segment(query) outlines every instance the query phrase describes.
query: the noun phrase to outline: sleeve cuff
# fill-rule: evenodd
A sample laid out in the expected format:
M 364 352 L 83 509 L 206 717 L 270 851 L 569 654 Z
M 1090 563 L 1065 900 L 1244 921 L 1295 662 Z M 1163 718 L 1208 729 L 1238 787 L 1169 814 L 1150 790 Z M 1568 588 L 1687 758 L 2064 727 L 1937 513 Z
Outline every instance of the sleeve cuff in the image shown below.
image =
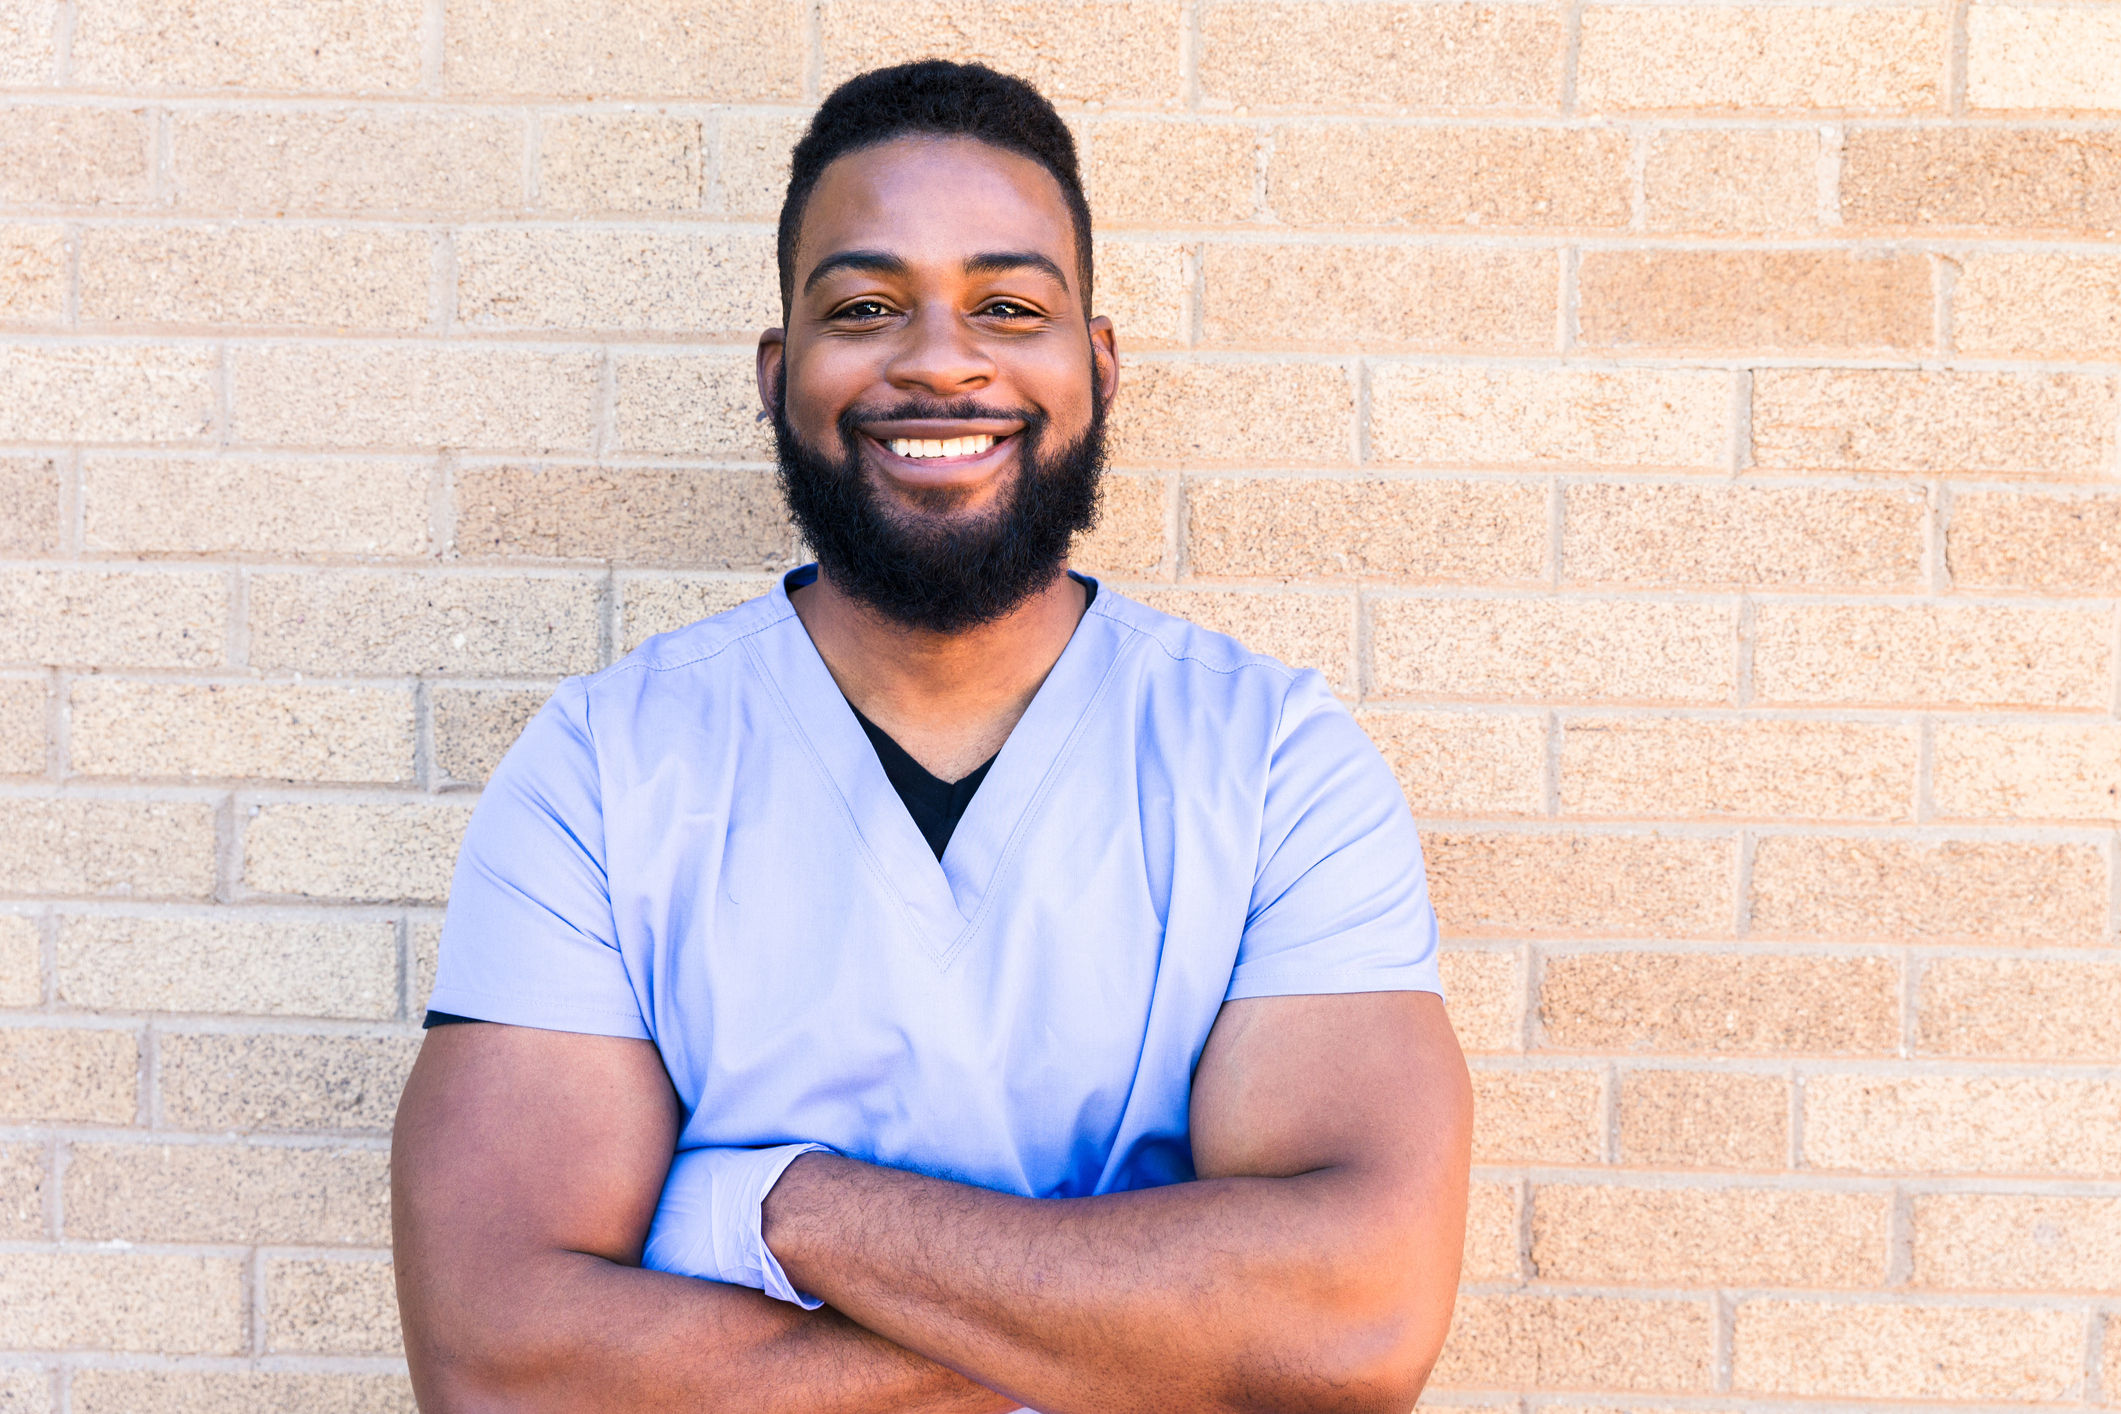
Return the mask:
M 821 1144 L 803 1143 L 765 1148 L 700 1148 L 680 1151 L 672 1163 L 643 1253 L 644 1268 L 751 1287 L 773 1297 L 812 1310 L 823 1302 L 795 1290 L 762 1236 L 762 1202 L 791 1162 L 808 1152 L 837 1152 Z

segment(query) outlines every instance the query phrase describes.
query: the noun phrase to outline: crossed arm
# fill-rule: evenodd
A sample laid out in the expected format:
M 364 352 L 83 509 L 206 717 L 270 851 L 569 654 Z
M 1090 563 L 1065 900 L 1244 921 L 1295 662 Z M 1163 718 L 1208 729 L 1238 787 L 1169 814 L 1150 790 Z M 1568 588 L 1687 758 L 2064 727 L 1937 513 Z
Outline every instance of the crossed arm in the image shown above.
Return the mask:
M 1049 1414 L 1133 1411 L 1407 1411 L 1442 1343 L 1458 1274 L 1471 1118 L 1465 1068 L 1438 998 L 1422 992 L 1254 999 L 1225 1004 L 1195 1076 L 1190 1126 L 1197 1181 L 1088 1199 L 1029 1200 L 817 1153 L 796 1160 L 765 1203 L 765 1238 L 795 1285 L 828 1303 L 810 1312 L 743 1288 L 643 1270 L 637 1264 L 680 1124 L 679 1108 L 652 1044 L 488 1024 L 431 1032 L 400 1107 L 393 1166 L 398 1278 L 415 1389 L 429 1414 L 492 1409 L 809 1411 L 813 1414 L 998 1414 L 1025 1404 Z

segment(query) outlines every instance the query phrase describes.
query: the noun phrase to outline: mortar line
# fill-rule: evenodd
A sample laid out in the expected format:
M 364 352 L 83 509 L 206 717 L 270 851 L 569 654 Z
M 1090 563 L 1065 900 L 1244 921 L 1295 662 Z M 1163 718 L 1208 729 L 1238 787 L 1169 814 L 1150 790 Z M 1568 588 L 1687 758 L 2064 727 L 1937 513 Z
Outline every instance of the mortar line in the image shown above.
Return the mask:
M 1200 30 L 1200 0 L 1186 0 L 1181 9 L 1179 66 L 1182 102 L 1187 112 L 1200 112 L 1201 104 L 1198 69 L 1202 42 Z
M 420 30 L 421 68 L 418 93 L 439 98 L 444 92 L 446 52 L 446 0 L 424 0 Z
M 1758 840 L 1757 831 L 1745 829 L 1740 831 L 1734 861 L 1732 940 L 1736 942 L 1746 942 L 1750 929 L 1750 893 Z
M 61 917 L 48 905 L 38 917 L 40 982 L 40 1008 L 47 1012 L 56 1010 L 58 1002 L 59 938 L 61 927 Z
M 1558 710 L 1549 707 L 1545 714 L 1543 749 L 1543 807 L 1546 818 L 1558 820 L 1561 816 L 1562 793 L 1563 749 L 1565 742 L 1565 728 Z
M 1889 1207 L 1889 1234 L 1887 1271 L 1882 1285 L 1888 1290 L 1907 1287 L 1913 1279 L 1913 1196 L 1904 1184 L 1894 1184 Z
M 82 226 L 76 222 L 68 222 L 62 226 L 62 238 L 66 259 L 66 287 L 62 309 L 62 317 L 65 329 L 78 332 L 80 307 Z
M 1840 123 L 1823 126 L 1819 131 L 1820 144 L 1817 159 L 1817 223 L 1824 231 L 1844 225 L 1841 206 L 1841 184 L 1846 145 L 1846 128 Z
M 1727 452 L 1729 474 L 1735 479 L 1749 470 L 1753 464 L 1752 406 L 1754 391 L 1754 375 L 1751 369 L 1734 369 L 1728 393 L 1727 415 L 1728 443 Z
M 448 337 L 455 332 L 456 312 L 456 291 L 458 275 L 453 231 L 445 227 L 430 229 L 430 273 L 428 297 L 428 331 L 439 337 Z
M 63 1137 L 54 1135 L 48 1142 L 48 1171 L 50 1175 L 50 1185 L 45 1197 L 44 1211 L 48 1238 L 53 1241 L 62 1241 L 65 1237 L 64 1191 L 66 1171 L 70 1165 L 71 1147 Z
M 2121 1317 L 2113 1317 L 2098 1308 L 2087 1312 L 2088 1325 L 2085 1342 L 2085 1369 L 2084 1400 L 2095 1407 L 2111 1402 L 2115 1394 L 2121 1394 L 2121 1390 L 2110 1391 L 2103 1388 L 2104 1344 L 2111 1332 L 2108 1327 Z
M 1578 76 L 1580 64 L 1582 20 L 1582 0 L 1569 0 L 1564 11 L 1564 42 L 1562 60 L 1560 111 L 1566 117 L 1575 117 L 1578 107 Z
M 1621 1153 L 1619 1093 L 1620 1085 L 1618 1067 L 1608 1059 L 1600 1068 L 1601 1086 L 1600 1100 L 1602 1127 L 1602 1163 L 1607 1166 L 1619 1165 Z
M 408 915 L 400 914 L 395 923 L 397 958 L 397 991 L 396 1020 L 409 1023 L 412 985 L 411 971 L 413 958 L 411 943 L 412 924 Z
M 241 871 L 245 821 L 234 794 L 222 794 L 216 805 L 214 814 L 216 835 L 216 883 L 211 902 L 225 904 L 239 901 L 241 893 Z
M 1952 0 L 1949 11 L 1946 69 L 1945 115 L 1954 118 L 1965 117 L 1967 110 L 1967 84 L 1970 0 Z
M 266 1280 L 266 1262 L 262 1248 L 251 1247 L 246 1264 L 246 1294 L 249 1339 L 252 1357 L 262 1357 L 268 1353 L 267 1328 L 267 1309 L 270 1298 Z
M 71 48 L 78 23 L 79 9 L 78 0 L 61 0 L 55 10 L 53 22 L 53 64 L 51 72 L 54 87 L 65 88 L 70 84 L 72 63 Z
M 430 683 L 424 678 L 415 678 L 412 684 L 413 692 L 414 740 L 413 785 L 431 796 L 439 790 L 439 774 L 434 765 L 432 708 Z
M 1926 954 L 1912 950 L 1900 960 L 1901 1056 L 1905 1059 L 1915 1059 L 1919 1048 L 1920 981 L 1931 959 Z
M 69 774 L 70 748 L 70 698 L 73 676 L 66 668 L 46 669 L 45 688 L 47 695 L 45 716 L 46 734 L 46 779 L 56 786 L 63 786 Z
M 234 345 L 225 339 L 216 346 L 215 391 L 216 395 L 214 448 L 225 451 L 234 440 L 233 410 L 234 388 Z
M 1630 232 L 1644 232 L 1648 231 L 1647 210 L 1647 161 L 1654 131 L 1648 123 L 1635 122 L 1628 125 L 1629 148 L 1629 189 L 1630 217 L 1627 228 Z
M 599 392 L 591 436 L 593 455 L 600 461 L 617 448 L 616 407 L 618 396 L 616 381 L 616 355 L 608 345 L 602 352 L 599 368 Z
M 1735 1301 L 1730 1291 L 1718 1288 L 1711 1293 L 1712 1313 L 1712 1386 L 1716 1393 L 1729 1393 L 1733 1383 L 1733 1351 L 1735 1340 Z
M 1513 1181 L 1517 1202 L 1517 1264 L 1516 1279 L 1520 1282 L 1537 1279 L 1538 1273 L 1534 1258 L 1533 1224 L 1534 1189 L 1530 1179 L 1521 1176 Z
M 1524 942 L 1514 950 L 1519 962 L 1519 988 L 1518 1049 L 1525 1054 L 1530 1054 L 1539 1038 L 1540 1024 L 1538 1000 L 1543 983 L 1545 956 L 1531 942 Z
M 1932 268 L 1933 294 L 1933 338 L 1938 358 L 1950 361 L 1956 352 L 1953 325 L 1953 303 L 1959 266 L 1956 259 L 1941 252 L 1932 252 L 1929 257 Z
M 446 448 L 434 461 L 430 473 L 429 496 L 429 545 L 423 558 L 439 569 L 457 554 L 454 542 L 457 453 Z
M 1549 478 L 1546 533 L 1548 538 L 1547 556 L 1548 584 L 1558 592 L 1565 583 L 1566 488 L 1563 476 L 1556 475 Z
M 151 111 L 152 171 L 150 187 L 150 205 L 167 210 L 175 205 L 173 146 L 174 111 L 167 107 L 157 107 Z
M 1353 458 L 1356 466 L 1363 467 L 1369 463 L 1371 455 L 1371 373 L 1369 360 L 1359 356 L 1353 360 L 1351 371 L 1354 386 L 1353 433 Z
M 1186 546 L 1188 501 L 1184 477 L 1178 473 L 1165 477 L 1164 552 L 1160 558 L 1158 568 L 1167 570 L 1168 578 L 1175 583 L 1182 578 L 1186 565 Z
M 1788 1151 L 1787 1167 L 1791 1174 L 1805 1172 L 1803 1137 L 1805 1072 L 1792 1067 L 1789 1072 Z
M 1578 274 L 1581 256 L 1580 248 L 1572 244 L 1562 247 L 1560 254 L 1561 265 L 1555 355 L 1566 359 L 1574 352 L 1578 329 Z
M 1917 826 L 1932 823 L 1934 816 L 1934 744 L 1935 724 L 1933 714 L 1924 713 L 1917 716 L 1917 768 L 1914 786 L 1913 821 Z
M 150 1131 L 164 1128 L 159 1083 L 159 1035 L 155 1023 L 150 1019 L 137 1034 L 139 1048 L 138 1079 L 139 1092 L 135 1123 Z
M 1942 478 L 1933 478 L 1926 483 L 1926 508 L 1924 543 L 1925 575 L 1930 593 L 1935 596 L 1947 595 L 1952 588 L 1949 558 L 1949 527 L 1951 515 L 1955 508 L 1957 489 Z
M 824 63 L 824 44 L 822 30 L 822 0 L 812 0 L 806 8 L 805 25 L 805 55 L 804 72 L 801 84 L 802 104 L 815 105 L 822 101 L 822 78 Z

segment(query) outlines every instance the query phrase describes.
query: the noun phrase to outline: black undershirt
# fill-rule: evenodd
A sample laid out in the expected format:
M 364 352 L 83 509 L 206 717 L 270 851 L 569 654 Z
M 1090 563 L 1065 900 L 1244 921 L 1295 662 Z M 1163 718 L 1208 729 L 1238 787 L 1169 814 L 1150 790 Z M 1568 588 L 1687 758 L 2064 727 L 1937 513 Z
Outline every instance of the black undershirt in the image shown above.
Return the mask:
M 950 783 L 937 778 L 850 703 L 850 709 L 871 741 L 888 780 L 896 790 L 920 832 L 940 862 L 949 840 L 996 758 L 991 758 L 962 779 Z M 425 1013 L 424 1028 L 478 1021 L 470 1017 L 430 1010 Z M 1098 588 L 1093 582 L 1078 579 L 1088 590 L 1088 602 L 1093 602 Z

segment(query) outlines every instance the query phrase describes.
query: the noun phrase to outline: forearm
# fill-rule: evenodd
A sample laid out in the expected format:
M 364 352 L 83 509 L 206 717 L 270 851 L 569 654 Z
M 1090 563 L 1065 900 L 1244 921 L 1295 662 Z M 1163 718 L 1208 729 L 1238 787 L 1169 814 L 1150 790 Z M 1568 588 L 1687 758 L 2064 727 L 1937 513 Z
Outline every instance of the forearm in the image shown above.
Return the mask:
M 824 1155 L 811 1155 L 793 1165 L 768 1199 L 766 1238 L 793 1281 L 870 1329 L 1048 1414 L 1136 1410 L 1402 1410 L 1412 1403 L 1447 1318 L 1459 1251 L 1453 1241 L 1434 1251 L 1405 1250 L 1398 1238 L 1459 1223 L 1451 1191 L 1407 1191 L 1378 1176 L 1331 1170 L 1284 1178 L 1221 1178 L 1097 1198 L 1049 1201 L 1018 1198 Z
M 549 1251 L 488 1265 L 486 1279 L 458 1284 L 451 1293 L 406 1291 L 407 1347 L 420 1406 L 431 1414 L 465 1411 L 602 1411 L 606 1414 L 707 1409 L 745 1414 L 998 1414 L 1016 1404 L 827 1310 L 806 1311 L 745 1288 L 627 1267 L 580 1252 Z

